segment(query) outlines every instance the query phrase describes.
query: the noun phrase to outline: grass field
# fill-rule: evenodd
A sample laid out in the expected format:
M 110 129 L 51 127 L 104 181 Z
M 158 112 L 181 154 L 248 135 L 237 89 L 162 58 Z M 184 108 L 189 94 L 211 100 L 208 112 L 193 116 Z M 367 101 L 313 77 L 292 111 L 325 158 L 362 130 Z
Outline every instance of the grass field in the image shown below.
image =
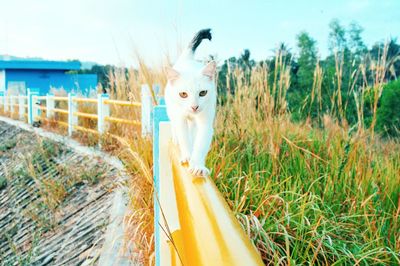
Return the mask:
M 282 62 L 277 61 L 281 71 L 270 84 L 266 79 L 265 69 L 260 67 L 247 74 L 237 70 L 232 71 L 227 78 L 235 80 L 235 95 L 226 94 L 218 107 L 215 135 L 207 163 L 212 169 L 211 176 L 244 228 L 259 250 L 266 265 L 395 265 L 400 263 L 400 220 L 400 144 L 395 140 L 380 140 L 371 129 L 358 126 L 349 127 L 345 121 L 341 123 L 333 116 L 325 114 L 320 117 L 321 123 L 317 126 L 311 121 L 292 123 L 285 100 L 290 81 L 289 73 Z M 143 256 L 148 263 L 154 263 L 153 219 L 152 215 L 151 144 L 147 139 L 146 140 L 126 141 L 120 154 L 132 171 L 131 191 L 133 212 L 129 220 L 134 230 L 126 237 L 137 242 Z M 153 73 L 142 62 L 139 76 L 134 77 L 139 82 L 165 84 L 163 72 Z M 383 79 L 379 79 L 368 89 L 377 91 L 382 88 Z
M 367 265 L 380 264 L 395 265 L 399 263 L 400 241 L 399 237 L 400 165 L 400 146 L 393 142 L 384 143 L 376 140 L 371 140 L 366 132 L 351 133 L 326 116 L 323 129 L 316 129 L 307 124 L 293 124 L 285 117 L 262 118 L 255 109 L 248 106 L 236 109 L 229 105 L 219 109 L 215 138 L 207 164 L 213 167 L 213 177 L 218 187 L 262 254 L 265 263 L 275 265 Z

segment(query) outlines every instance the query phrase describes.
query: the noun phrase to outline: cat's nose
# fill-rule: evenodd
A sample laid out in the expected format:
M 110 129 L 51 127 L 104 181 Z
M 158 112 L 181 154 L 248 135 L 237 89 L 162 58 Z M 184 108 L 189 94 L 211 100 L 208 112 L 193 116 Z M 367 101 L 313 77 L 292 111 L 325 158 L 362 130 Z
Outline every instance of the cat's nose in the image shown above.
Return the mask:
M 191 107 L 194 112 L 198 110 L 199 106 L 197 105 L 198 106 L 193 106 Z

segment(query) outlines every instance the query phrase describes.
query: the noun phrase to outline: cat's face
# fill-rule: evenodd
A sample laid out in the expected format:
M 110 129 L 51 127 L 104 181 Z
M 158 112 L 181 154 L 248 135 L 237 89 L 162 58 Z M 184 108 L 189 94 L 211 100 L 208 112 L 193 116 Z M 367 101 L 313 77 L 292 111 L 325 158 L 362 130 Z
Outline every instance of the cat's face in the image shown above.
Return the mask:
M 169 88 L 171 91 L 174 101 L 182 111 L 188 114 L 196 114 L 203 111 L 211 101 L 211 99 L 216 97 L 216 91 L 214 79 L 215 75 L 215 63 L 211 63 L 202 70 L 197 73 L 180 73 L 176 72 L 169 75 Z

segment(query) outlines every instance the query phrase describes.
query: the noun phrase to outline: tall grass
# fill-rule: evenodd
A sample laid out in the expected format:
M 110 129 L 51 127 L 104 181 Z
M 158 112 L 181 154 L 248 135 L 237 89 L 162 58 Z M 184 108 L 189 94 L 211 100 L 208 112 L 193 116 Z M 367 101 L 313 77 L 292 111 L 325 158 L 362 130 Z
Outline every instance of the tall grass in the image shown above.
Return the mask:
M 212 169 L 211 176 L 244 228 L 259 250 L 266 264 L 277 265 L 311 264 L 322 265 L 367 265 L 396 264 L 400 263 L 399 253 L 400 249 L 399 222 L 400 206 L 400 145 L 394 140 L 382 141 L 373 134 L 373 126 L 364 129 L 362 120 L 363 116 L 365 91 L 372 90 L 376 93 L 370 111 L 375 113 L 384 81 L 382 77 L 385 72 L 384 52 L 372 69 L 367 70 L 377 77 L 372 84 L 367 79 L 362 64 L 349 81 L 347 94 L 353 93 L 358 104 L 359 122 L 357 127 L 350 128 L 344 120 L 346 104 L 342 102 L 341 66 L 338 58 L 336 88 L 331 96 L 333 113 L 323 113 L 322 102 L 322 82 L 324 70 L 318 63 L 315 70 L 310 104 L 317 101 L 319 118 L 323 126 L 315 129 L 309 121 L 295 124 L 291 121 L 286 100 L 291 78 L 289 68 L 282 59 L 283 55 L 279 50 L 275 57 L 275 72 L 264 64 L 247 71 L 237 68 L 230 68 L 226 77 L 228 88 L 218 109 L 215 127 L 215 136 L 207 163 Z M 132 177 L 129 182 L 132 212 L 127 218 L 128 229 L 127 239 L 135 244 L 145 264 L 154 264 L 152 161 L 151 141 L 132 136 L 119 139 L 119 154 L 131 171 Z M 113 73 L 115 98 L 127 99 L 138 93 L 140 83 L 165 85 L 165 74 L 151 69 L 140 59 L 140 70 L 126 73 Z M 361 87 L 355 87 L 358 74 L 364 78 Z M 303 111 L 310 113 L 311 107 L 304 106 Z
M 400 145 L 394 141 L 383 142 L 372 136 L 369 130 L 352 130 L 337 121 L 343 118 L 339 112 L 338 120 L 325 114 L 322 118 L 323 128 L 312 128 L 309 123 L 295 124 L 291 122 L 287 113 L 273 112 L 272 106 L 285 100 L 275 101 L 277 95 L 281 97 L 277 89 L 260 81 L 264 79 L 265 67 L 258 67 L 253 70 L 250 82 L 236 82 L 235 96 L 230 98 L 225 105 L 219 107 L 217 116 L 215 138 L 208 159 L 208 164 L 213 167 L 212 177 L 234 212 L 258 248 L 266 264 L 277 265 L 301 265 L 306 264 L 329 265 L 364 265 L 381 264 L 394 265 L 400 263 L 399 213 L 400 189 Z M 285 75 L 273 80 L 277 85 L 285 83 Z M 382 87 L 383 79 L 375 85 L 376 88 Z M 315 88 L 319 87 L 318 78 L 314 83 Z

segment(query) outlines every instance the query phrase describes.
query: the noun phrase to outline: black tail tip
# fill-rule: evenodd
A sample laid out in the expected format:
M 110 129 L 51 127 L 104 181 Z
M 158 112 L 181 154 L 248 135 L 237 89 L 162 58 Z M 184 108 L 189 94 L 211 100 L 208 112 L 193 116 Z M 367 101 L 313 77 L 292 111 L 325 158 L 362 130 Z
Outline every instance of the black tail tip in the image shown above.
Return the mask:
M 196 52 L 195 51 L 202 41 L 203 39 L 207 39 L 211 41 L 212 40 L 211 29 L 209 28 L 205 29 L 203 29 L 198 32 L 194 37 L 189 46 L 191 48 L 192 52 Z
M 209 28 L 205 29 L 200 30 L 196 35 L 200 38 L 203 39 L 208 39 L 210 41 L 212 40 L 211 29 Z

